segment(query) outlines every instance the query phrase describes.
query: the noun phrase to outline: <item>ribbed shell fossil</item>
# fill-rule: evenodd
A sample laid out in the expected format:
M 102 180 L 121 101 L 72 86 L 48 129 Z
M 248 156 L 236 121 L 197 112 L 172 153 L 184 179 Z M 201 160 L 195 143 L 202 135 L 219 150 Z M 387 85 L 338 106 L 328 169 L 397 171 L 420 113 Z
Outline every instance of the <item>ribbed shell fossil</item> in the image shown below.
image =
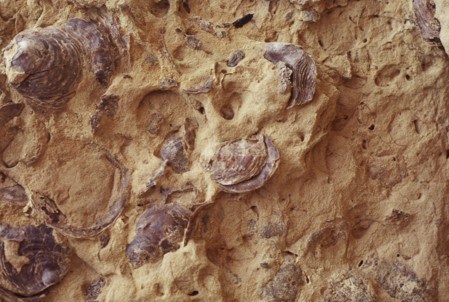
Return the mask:
M 316 66 L 312 58 L 298 46 L 292 44 L 276 42 L 267 44 L 264 55 L 264 58 L 275 64 L 279 62 L 283 62 L 293 71 L 292 80 L 292 91 L 288 106 L 289 109 L 295 105 L 301 105 L 310 102 L 313 98 L 315 92 L 317 72 Z
M 440 25 L 439 21 L 435 17 L 435 3 L 431 0 L 413 0 L 413 6 L 417 21 L 417 23 L 421 31 L 422 35 L 424 39 L 430 41 L 439 42 L 440 29 Z
M 105 25 L 100 22 L 90 21 L 79 19 L 70 19 L 65 26 L 57 27 L 53 26 L 23 31 L 16 36 L 5 49 L 3 54 L 8 80 L 12 87 L 22 94 L 33 107 L 44 109 L 56 109 L 62 107 L 72 96 L 81 78 L 84 60 L 91 68 L 100 83 L 105 84 L 110 76 L 117 66 L 118 62 L 118 51 Z
M 0 226 L 0 287 L 7 291 L 22 296 L 32 296 L 40 293 L 49 287 L 59 282 L 67 272 L 70 265 L 69 248 L 55 240 L 52 229 L 45 226 L 35 226 L 11 227 L 5 223 Z
M 120 172 L 120 179 L 117 197 L 116 197 L 110 201 L 109 212 L 107 216 L 93 226 L 85 228 L 81 227 L 76 227 L 67 223 L 67 217 L 57 206 L 56 202 L 50 198 L 38 192 L 33 192 L 34 195 L 31 200 L 35 210 L 42 216 L 46 223 L 48 225 L 56 229 L 65 235 L 76 238 L 89 238 L 97 236 L 111 226 L 123 211 L 128 197 L 128 190 L 130 174 L 129 172 L 117 159 L 107 152 L 105 152 L 104 157 Z
M 330 283 L 324 294 L 324 302 L 373 302 L 375 301 L 373 293 L 371 288 L 367 285 L 367 281 L 351 272 L 347 272 L 343 274 L 338 276 L 330 282 Z
M 273 174 L 277 168 L 279 161 L 279 152 L 267 135 L 258 135 L 245 139 L 241 139 L 223 144 L 215 153 L 208 168 L 211 172 L 212 179 L 219 184 L 224 191 L 232 193 L 239 193 L 248 192 L 262 187 L 265 183 Z
M 136 268 L 148 262 L 154 262 L 160 260 L 164 254 L 178 249 L 179 245 L 183 238 L 185 230 L 188 224 L 191 212 L 179 204 L 174 203 L 165 205 L 152 207 L 145 211 L 139 218 L 136 224 L 136 233 L 135 237 L 126 249 L 127 256 L 131 264 Z
M 56 109 L 62 107 L 70 97 L 79 81 L 82 70 L 79 45 L 73 42 L 68 33 L 58 28 L 52 27 L 30 30 L 19 33 L 7 47 L 4 54 L 7 75 L 9 83 L 21 94 L 26 97 L 29 103 L 35 107 Z

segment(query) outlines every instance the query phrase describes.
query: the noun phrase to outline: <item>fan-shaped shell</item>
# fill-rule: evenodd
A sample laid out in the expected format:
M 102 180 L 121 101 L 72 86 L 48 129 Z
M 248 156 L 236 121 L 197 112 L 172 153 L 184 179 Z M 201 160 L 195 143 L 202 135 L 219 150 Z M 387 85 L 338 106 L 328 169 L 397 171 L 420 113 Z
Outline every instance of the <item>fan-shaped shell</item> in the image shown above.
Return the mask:
M 15 294 L 23 296 L 32 296 L 40 293 L 49 287 L 59 282 L 67 272 L 70 264 L 69 249 L 68 247 L 56 241 L 52 229 L 42 225 L 36 226 L 10 227 L 7 223 L 0 226 L 0 285 L 3 289 Z
M 316 66 L 312 58 L 298 46 L 292 44 L 276 42 L 267 43 L 266 49 L 263 57 L 275 64 L 279 62 L 283 62 L 293 71 L 292 80 L 292 92 L 289 103 L 288 108 L 292 107 L 295 105 L 301 105 L 310 102 L 313 98 L 315 92 L 317 72 Z
M 215 153 L 210 166 L 211 176 L 213 180 L 217 182 L 224 191 L 234 193 L 239 193 L 251 191 L 262 187 L 266 181 L 270 178 L 277 168 L 280 154 L 267 135 L 258 135 L 246 139 L 242 139 L 223 144 Z
M 67 102 L 79 81 L 82 70 L 80 55 L 80 49 L 72 40 L 66 32 L 54 27 L 48 27 L 48 28 L 28 30 L 18 34 L 7 47 L 4 54 L 7 75 L 9 83 L 20 93 L 27 98 L 30 104 L 36 107 L 57 109 L 61 107 Z
M 145 211 L 139 218 L 136 224 L 136 233 L 135 237 L 127 247 L 127 256 L 130 262 L 134 267 L 138 267 L 147 262 L 155 262 L 162 258 L 165 253 L 179 249 L 179 244 L 183 238 L 185 230 L 188 224 L 191 212 L 182 206 L 175 203 L 166 205 L 152 207 Z

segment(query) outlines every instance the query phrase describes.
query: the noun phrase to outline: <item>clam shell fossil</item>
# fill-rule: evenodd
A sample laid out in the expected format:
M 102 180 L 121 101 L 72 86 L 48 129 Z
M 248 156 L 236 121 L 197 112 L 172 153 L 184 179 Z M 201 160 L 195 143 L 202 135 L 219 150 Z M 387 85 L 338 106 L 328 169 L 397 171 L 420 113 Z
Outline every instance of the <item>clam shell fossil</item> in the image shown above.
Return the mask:
M 32 225 L 20 227 L 12 227 L 3 223 L 0 227 L 0 287 L 4 290 L 17 295 L 29 297 L 40 293 L 49 287 L 59 282 L 67 272 L 70 264 L 70 251 L 68 247 L 63 244 L 57 242 L 54 237 L 52 229 L 43 225 L 37 226 Z
M 433 41 L 439 43 L 439 39 L 440 31 L 441 27 L 439 21 L 435 17 L 435 3 L 431 0 L 413 0 L 413 6 L 416 18 L 417 23 L 421 31 L 423 38 L 428 41 Z
M 48 27 L 46 28 L 29 30 L 19 33 L 7 47 L 4 53 L 4 59 L 6 67 L 6 72 L 9 82 L 19 93 L 23 95 L 33 107 L 55 109 L 62 107 L 69 99 L 79 81 L 82 70 L 79 45 L 74 42 L 67 32 L 55 27 Z
M 146 210 L 139 218 L 136 224 L 136 234 L 134 238 L 128 246 L 126 250 L 127 256 L 131 264 L 136 268 L 148 262 L 154 262 L 160 260 L 164 254 L 178 249 L 183 238 L 185 230 L 187 227 L 191 213 L 189 210 L 178 204 L 173 203 L 165 205 L 152 207 Z
M 232 193 L 240 193 L 252 191 L 262 187 L 277 169 L 279 162 L 279 152 L 267 135 L 257 135 L 249 138 L 237 140 L 223 144 L 215 153 L 208 168 L 211 172 L 211 178 L 220 185 L 224 191 Z
M 120 181 L 117 196 L 110 203 L 108 215 L 93 226 L 85 228 L 81 227 L 76 227 L 67 223 L 67 217 L 57 206 L 56 202 L 47 196 L 38 192 L 33 192 L 33 195 L 31 199 L 33 207 L 43 218 L 46 224 L 56 229 L 65 235 L 76 238 L 91 238 L 97 236 L 110 227 L 116 220 L 122 212 L 125 206 L 128 196 L 129 183 L 130 173 L 117 159 L 107 152 L 105 152 L 104 157 L 120 172 Z
M 290 108 L 296 105 L 302 105 L 310 102 L 313 98 L 315 92 L 317 72 L 316 66 L 312 58 L 298 46 L 292 44 L 276 42 L 272 42 L 267 44 L 264 55 L 264 58 L 275 64 L 279 62 L 283 62 L 293 71 L 292 80 L 292 93 L 289 101 L 288 108 Z
M 5 49 L 3 56 L 5 64 L 8 81 L 19 93 L 25 97 L 31 106 L 41 109 L 57 109 L 63 107 L 72 96 L 81 78 L 83 70 L 83 62 L 91 68 L 97 80 L 102 84 L 106 84 L 109 78 L 118 65 L 119 54 L 118 49 L 113 41 L 106 25 L 99 21 L 76 19 L 71 19 L 64 25 L 59 27 L 53 26 L 26 30 L 18 34 Z
M 165 140 L 161 148 L 160 154 L 162 159 L 166 160 L 169 166 L 171 166 L 173 170 L 177 173 L 182 173 L 188 171 L 189 167 L 189 161 L 187 155 L 186 145 L 182 136 L 174 135 Z

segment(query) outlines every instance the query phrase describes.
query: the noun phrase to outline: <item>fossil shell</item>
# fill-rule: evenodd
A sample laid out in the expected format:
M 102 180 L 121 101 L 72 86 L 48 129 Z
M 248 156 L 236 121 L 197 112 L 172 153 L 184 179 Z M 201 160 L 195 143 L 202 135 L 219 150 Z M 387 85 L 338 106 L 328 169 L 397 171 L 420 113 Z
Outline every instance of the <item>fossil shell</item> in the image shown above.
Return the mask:
M 292 82 L 292 93 L 289 101 L 288 108 L 298 105 L 306 104 L 312 100 L 315 92 L 317 72 L 316 66 L 312 58 L 298 46 L 286 43 L 272 42 L 274 43 L 268 43 L 264 54 L 264 58 L 275 64 L 279 62 L 283 62 L 293 71 Z
M 427 282 L 423 279 L 419 279 L 414 271 L 406 265 L 398 261 L 391 262 L 381 261 L 377 267 L 376 281 L 379 285 L 382 288 L 393 298 L 403 301 L 429 302 L 435 300 L 430 297 L 430 293 L 427 288 Z
M 112 225 L 122 212 L 125 206 L 128 196 L 129 183 L 130 173 L 117 159 L 107 152 L 105 152 L 104 157 L 120 172 L 120 184 L 118 190 L 117 197 L 110 202 L 109 212 L 107 216 L 93 226 L 87 228 L 71 226 L 67 222 L 67 217 L 58 209 L 56 202 L 47 196 L 38 192 L 33 192 L 34 195 L 31 199 L 34 209 L 42 216 L 46 223 L 48 225 L 56 229 L 65 235 L 76 238 L 89 238 L 97 236 L 107 229 Z
M 188 171 L 189 167 L 189 161 L 187 155 L 186 145 L 182 136 L 175 135 L 168 138 L 162 145 L 160 154 L 162 159 L 166 160 L 169 166 L 171 166 L 173 170 L 177 173 L 182 173 Z
M 72 96 L 81 78 L 84 60 L 91 69 L 98 81 L 103 85 L 107 83 L 111 75 L 118 65 L 119 51 L 110 34 L 107 27 L 103 23 L 90 20 L 70 19 L 65 26 L 57 27 L 53 26 L 23 31 L 16 36 L 5 49 L 3 56 L 6 67 L 6 72 L 9 82 L 19 93 L 23 95 L 32 106 L 41 109 L 57 109 L 63 107 Z
M 128 259 L 134 267 L 138 267 L 148 262 L 155 262 L 162 258 L 164 254 L 178 249 L 184 235 L 184 232 L 187 227 L 191 213 L 189 210 L 180 205 L 174 203 L 169 205 L 155 206 L 145 211 L 139 218 L 136 225 L 136 233 L 135 237 L 127 247 L 126 251 Z
M 366 280 L 357 275 L 356 275 L 351 272 L 346 272 L 332 280 L 329 285 L 324 294 L 324 302 L 361 302 L 359 301 L 368 302 L 374 302 L 375 300 L 373 295 L 372 290 L 367 284 Z
M 119 64 L 119 58 L 120 54 L 108 28 L 101 22 L 95 22 L 91 20 L 71 19 L 67 23 L 65 28 L 72 38 L 77 40 L 88 57 L 88 61 L 95 76 L 98 82 L 104 85 L 108 83 L 109 79 Z
M 16 205 L 25 206 L 28 201 L 28 197 L 26 193 L 24 188 L 13 180 L 11 179 L 1 172 L 0 173 L 0 202 L 5 202 Z
M 20 115 L 24 107 L 24 105 L 20 103 L 8 103 L 1 106 L 0 107 L 0 126 L 4 125 L 9 121 L 16 116 Z
M 5 223 L 0 226 L 0 285 L 3 289 L 15 294 L 23 296 L 32 296 L 40 293 L 49 287 L 59 282 L 67 272 L 70 265 L 69 248 L 55 240 L 52 229 L 42 225 L 38 226 L 11 227 Z
M 421 31 L 422 35 L 424 39 L 430 41 L 439 42 L 440 29 L 441 29 L 439 21 L 435 17 L 435 3 L 431 0 L 413 0 L 413 6 L 417 21 L 417 23 Z
M 280 269 L 276 274 L 272 280 L 266 284 L 263 290 L 261 297 L 263 300 L 274 301 L 280 301 L 291 302 L 295 301 L 299 287 L 303 285 L 304 283 L 302 279 L 302 271 L 300 267 L 294 264 L 287 264 Z
M 9 83 L 21 94 L 26 97 L 31 105 L 40 108 L 45 108 L 56 109 L 62 107 L 69 99 L 80 79 L 82 70 L 79 46 L 73 42 L 68 33 L 58 28 L 51 27 L 40 29 L 27 30 L 18 34 L 14 39 L 7 47 L 4 54 L 4 59 L 7 70 L 6 71 Z
M 258 135 L 247 139 L 242 139 L 223 144 L 216 152 L 209 167 L 212 179 L 217 182 L 224 191 L 234 193 L 241 193 L 251 191 L 262 187 L 267 180 L 271 177 L 277 168 L 279 160 L 279 153 L 267 135 Z

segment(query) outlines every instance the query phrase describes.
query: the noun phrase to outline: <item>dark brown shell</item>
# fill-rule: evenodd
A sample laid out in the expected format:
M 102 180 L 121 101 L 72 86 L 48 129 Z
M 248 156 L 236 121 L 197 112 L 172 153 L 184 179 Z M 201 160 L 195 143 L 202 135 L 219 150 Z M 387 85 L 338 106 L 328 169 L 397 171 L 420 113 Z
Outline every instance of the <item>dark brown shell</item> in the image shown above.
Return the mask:
M 136 233 L 135 237 L 127 247 L 127 256 L 131 264 L 136 268 L 148 262 L 154 262 L 159 260 L 167 253 L 178 249 L 183 238 L 185 230 L 187 227 L 191 213 L 189 210 L 180 205 L 175 203 L 167 205 L 155 206 L 145 211 L 139 218 L 136 225 Z
M 48 225 L 56 229 L 65 235 L 76 238 L 91 238 L 97 236 L 110 227 L 116 220 L 122 212 L 125 206 L 128 196 L 130 173 L 117 159 L 107 152 L 105 152 L 104 157 L 120 172 L 120 181 L 117 196 L 110 201 L 109 211 L 108 215 L 94 225 L 87 228 L 73 226 L 67 223 L 67 217 L 57 206 L 56 202 L 50 198 L 38 192 L 32 192 L 35 194 L 31 199 L 34 209 L 42 216 L 46 223 Z
M 264 58 L 275 64 L 279 62 L 283 62 L 293 71 L 292 82 L 292 93 L 289 101 L 288 108 L 298 105 L 306 104 L 312 100 L 315 92 L 317 72 L 316 66 L 312 58 L 298 46 L 292 44 L 276 42 L 267 43 L 266 49 L 264 54 Z
M 374 296 L 371 289 L 367 286 L 367 281 L 355 274 L 351 272 L 347 272 L 340 275 L 331 281 L 329 285 L 324 294 L 324 302 L 361 302 L 359 301 L 368 302 L 375 302 Z
M 23 296 L 32 296 L 40 293 L 49 287 L 59 282 L 67 272 L 70 264 L 70 251 L 68 247 L 57 242 L 54 237 L 52 229 L 42 225 L 38 226 L 11 227 L 5 223 L 0 226 L 0 285 L 3 289 L 15 294 Z M 7 249 L 12 249 L 16 245 L 17 249 L 10 250 L 9 253 L 13 253 L 14 258 L 23 258 L 22 262 L 16 263 L 9 262 Z
M 6 73 L 10 84 L 21 94 L 26 97 L 31 105 L 40 108 L 45 108 L 56 109 L 62 107 L 69 99 L 80 79 L 82 68 L 79 46 L 73 42 L 68 33 L 58 28 L 52 27 L 37 29 L 27 30 L 18 34 L 14 39 L 7 47 L 4 54 L 4 60 L 7 68 Z
M 212 179 L 217 182 L 224 191 L 234 193 L 241 193 L 251 191 L 262 187 L 265 183 L 273 174 L 277 168 L 279 160 L 279 153 L 267 135 L 259 135 L 246 139 L 242 139 L 223 144 L 216 152 L 209 167 Z
M 413 6 L 416 18 L 417 23 L 421 31 L 423 38 L 428 41 L 439 42 L 440 40 L 439 36 L 441 27 L 439 21 L 435 17 L 435 3 L 431 0 L 413 0 Z
M 20 115 L 24 107 L 24 105 L 20 103 L 13 103 L 11 102 L 0 106 L 0 126 L 4 125 L 9 121 L 16 116 Z

